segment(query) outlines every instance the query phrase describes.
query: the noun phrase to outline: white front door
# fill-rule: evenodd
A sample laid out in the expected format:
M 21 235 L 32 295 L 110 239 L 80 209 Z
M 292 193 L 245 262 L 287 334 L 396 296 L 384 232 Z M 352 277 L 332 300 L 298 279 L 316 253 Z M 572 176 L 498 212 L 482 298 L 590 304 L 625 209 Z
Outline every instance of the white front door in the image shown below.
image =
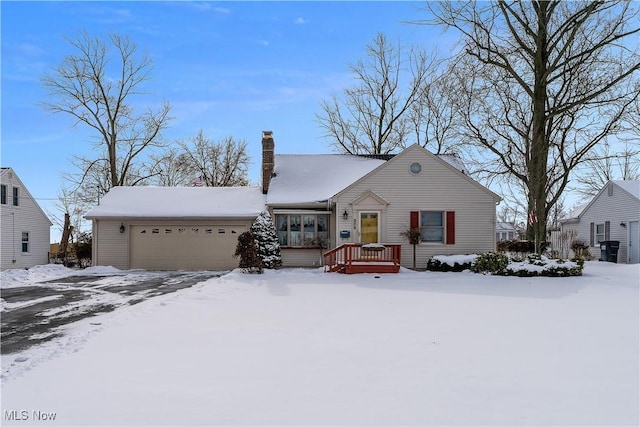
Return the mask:
M 640 263 L 640 240 L 639 221 L 630 221 L 629 224 L 628 262 L 631 264 Z

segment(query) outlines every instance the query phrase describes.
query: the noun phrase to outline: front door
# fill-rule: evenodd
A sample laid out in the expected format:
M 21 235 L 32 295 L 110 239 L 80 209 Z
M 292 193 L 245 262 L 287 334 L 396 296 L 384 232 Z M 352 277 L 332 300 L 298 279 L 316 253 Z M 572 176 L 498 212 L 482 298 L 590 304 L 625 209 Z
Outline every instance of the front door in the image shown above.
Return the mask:
M 379 212 L 360 212 L 360 221 L 361 243 L 378 243 L 379 233 Z
M 628 249 L 629 251 L 628 260 L 629 264 L 640 263 L 640 242 L 639 221 L 629 221 L 629 245 Z

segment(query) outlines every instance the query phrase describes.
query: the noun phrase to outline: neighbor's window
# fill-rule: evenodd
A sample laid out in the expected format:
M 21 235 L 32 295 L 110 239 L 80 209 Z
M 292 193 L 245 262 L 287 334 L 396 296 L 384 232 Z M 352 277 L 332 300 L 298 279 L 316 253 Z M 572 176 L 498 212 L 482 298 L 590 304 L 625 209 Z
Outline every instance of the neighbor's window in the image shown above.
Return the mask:
M 22 232 L 21 249 L 22 253 L 28 253 L 29 251 L 29 232 Z
M 19 204 L 19 188 L 17 187 L 13 187 L 13 206 L 18 206 Z
M 606 224 L 602 223 L 600 224 L 596 224 L 595 227 L 595 244 L 598 245 L 601 241 L 605 241 L 605 225 Z
M 440 211 L 420 211 L 420 224 L 423 242 L 440 243 L 444 243 L 444 212 Z
M 318 214 L 276 214 L 275 219 L 279 245 L 288 247 L 314 247 L 325 246 L 328 238 L 328 215 Z
M 7 204 L 7 186 L 5 185 L 1 185 L 0 188 L 0 203 L 3 204 Z
M 514 238 L 514 232 L 510 231 L 501 231 L 496 233 L 496 239 L 497 241 L 508 240 L 513 240 Z

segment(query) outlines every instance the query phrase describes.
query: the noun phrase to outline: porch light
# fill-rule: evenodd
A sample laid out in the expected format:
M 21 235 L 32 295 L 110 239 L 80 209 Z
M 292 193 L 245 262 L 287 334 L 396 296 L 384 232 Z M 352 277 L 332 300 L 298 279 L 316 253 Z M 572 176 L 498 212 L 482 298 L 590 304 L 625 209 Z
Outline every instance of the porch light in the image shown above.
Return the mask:
M 343 212 L 343 216 L 342 214 L 344 220 L 348 220 L 348 216 L 349 216 L 348 212 L 345 208 L 345 211 Z
M 124 233 L 125 231 L 125 226 L 122 222 L 119 228 L 120 233 Z
M 621 227 L 626 228 L 626 223 L 625 222 L 621 222 L 620 225 Z

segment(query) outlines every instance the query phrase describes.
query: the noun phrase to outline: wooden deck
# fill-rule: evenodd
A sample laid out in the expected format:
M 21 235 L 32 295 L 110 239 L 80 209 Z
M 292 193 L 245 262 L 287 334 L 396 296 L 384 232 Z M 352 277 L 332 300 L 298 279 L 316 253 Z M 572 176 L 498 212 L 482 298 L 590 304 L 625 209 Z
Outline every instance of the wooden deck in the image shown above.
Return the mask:
M 400 265 L 401 244 L 387 244 L 374 246 L 352 243 L 344 244 L 331 250 L 324 254 L 324 259 L 325 271 L 330 272 L 336 272 L 349 274 L 364 273 L 399 273 Z

